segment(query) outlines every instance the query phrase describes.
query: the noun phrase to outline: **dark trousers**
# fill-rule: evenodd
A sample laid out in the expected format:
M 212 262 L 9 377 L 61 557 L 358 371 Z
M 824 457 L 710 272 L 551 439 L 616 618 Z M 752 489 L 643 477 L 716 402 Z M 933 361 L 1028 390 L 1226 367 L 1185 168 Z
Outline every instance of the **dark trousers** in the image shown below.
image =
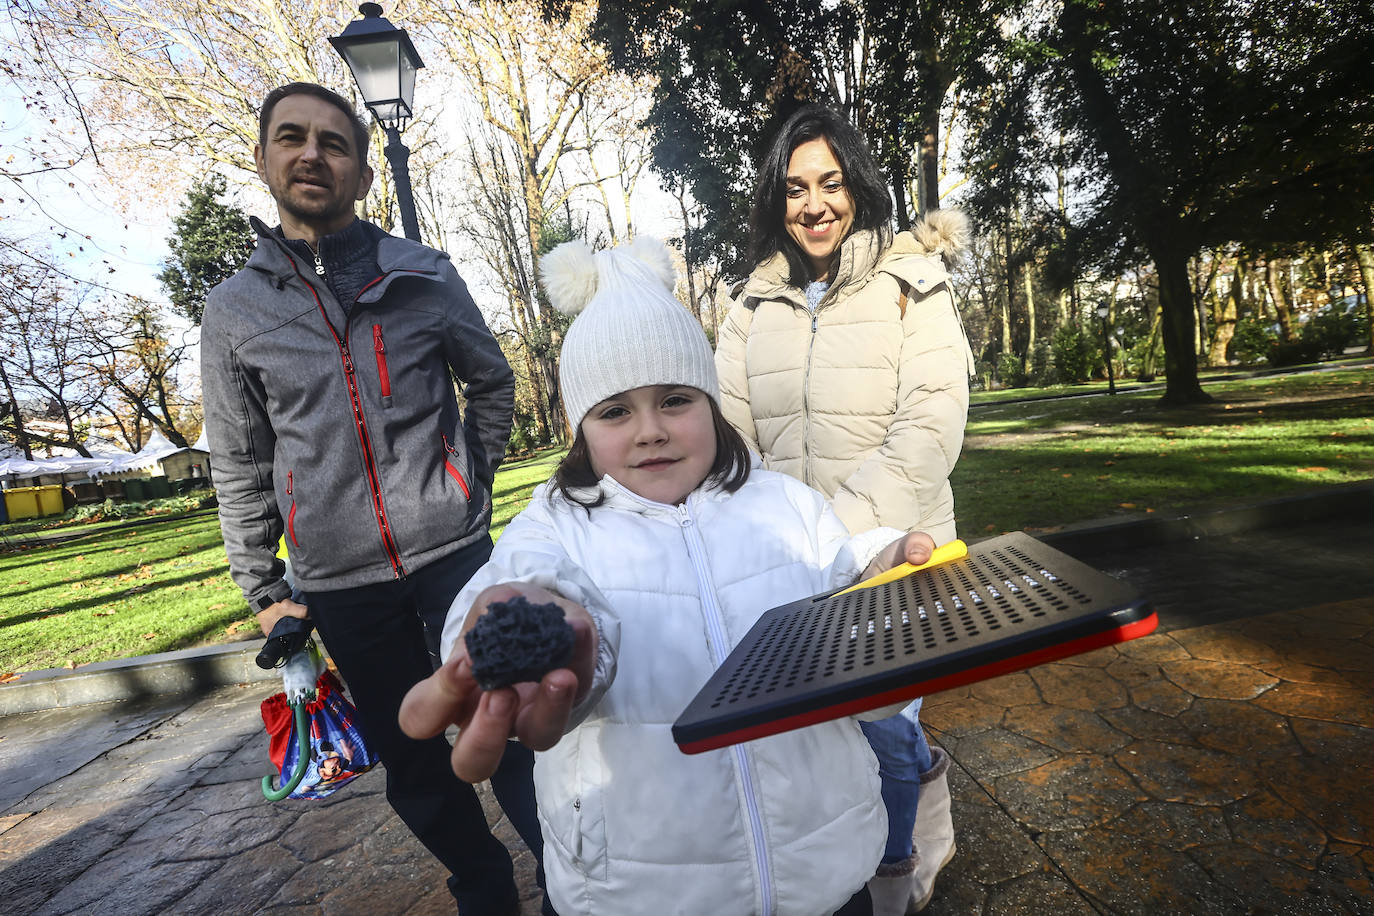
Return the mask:
M 441 735 L 423 742 L 409 739 L 398 726 L 398 710 L 407 691 L 437 668 L 439 639 L 453 597 L 490 556 L 492 543 L 488 538 L 391 582 L 336 591 L 310 592 L 305 596 L 312 618 L 356 705 L 365 736 L 379 755 L 386 770 L 388 802 L 411 831 L 451 873 L 448 884 L 462 916 L 513 913 L 518 899 L 510 854 L 491 833 L 474 787 L 459 780 L 451 770 L 449 742 Z M 533 752 L 512 741 L 490 782 L 499 804 L 540 865 L 538 877 L 542 888 L 542 839 L 537 819 L 532 776 Z

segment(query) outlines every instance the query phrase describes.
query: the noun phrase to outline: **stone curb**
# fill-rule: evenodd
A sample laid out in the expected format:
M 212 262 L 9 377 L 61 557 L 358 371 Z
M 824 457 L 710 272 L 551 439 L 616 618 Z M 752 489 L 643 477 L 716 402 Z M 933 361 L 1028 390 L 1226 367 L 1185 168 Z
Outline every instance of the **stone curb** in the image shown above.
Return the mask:
M 217 687 L 280 678 L 278 670 L 262 670 L 254 661 L 262 643 L 254 640 L 93 663 L 74 670 L 55 668 L 22 673 L 17 680 L 0 685 L 0 716 L 51 709 L 177 693 L 199 696 Z
M 1234 534 L 1283 526 L 1304 524 L 1333 518 L 1374 517 L 1374 480 L 1327 487 L 1313 493 L 1280 497 L 1258 502 L 1235 503 L 1195 514 L 1075 523 L 1054 531 L 1027 531 L 1038 539 L 1068 553 L 1090 554 L 1124 549 L 1143 548 L 1173 542 Z
M 17 680 L 0 685 L 0 715 L 4 715 L 172 693 L 202 694 L 216 687 L 278 678 L 277 671 L 259 669 L 253 660 L 261 646 L 256 640 L 89 664 L 76 670 L 50 669 L 23 673 Z M 1314 493 L 1222 507 L 1197 514 L 1168 517 L 1094 521 L 1074 524 L 1059 530 L 1029 532 L 1042 541 L 1068 553 L 1089 555 L 1108 550 L 1145 548 L 1166 543 L 1311 522 L 1340 517 L 1374 517 L 1374 480 L 1326 488 Z

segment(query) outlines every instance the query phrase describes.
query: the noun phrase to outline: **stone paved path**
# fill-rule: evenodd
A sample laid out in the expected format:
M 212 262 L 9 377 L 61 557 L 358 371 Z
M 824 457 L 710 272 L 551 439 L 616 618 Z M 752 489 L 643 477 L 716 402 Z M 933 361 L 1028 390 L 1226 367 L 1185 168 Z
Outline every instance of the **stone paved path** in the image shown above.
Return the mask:
M 972 912 L 1313 914 L 1374 912 L 1374 760 L 1374 599 L 1363 599 L 1164 633 L 928 698 L 923 716 L 932 735 L 953 757 L 954 816 L 960 853 L 942 875 L 930 916 Z
M 930 915 L 967 914 L 1374 914 L 1374 568 L 1370 526 L 1354 521 L 1083 557 L 1139 586 L 1160 609 L 1161 629 L 1148 638 L 928 698 L 925 716 L 932 738 L 950 751 L 958 854 L 941 876 Z M 368 773 L 326 802 L 267 804 L 257 785 L 269 766 L 257 704 L 275 687 L 226 687 L 202 698 L 115 703 L 0 718 L 0 905 L 3 914 L 288 912 L 393 914 L 453 912 L 440 869 L 385 806 L 381 772 Z M 506 822 L 493 816 L 496 831 L 516 855 L 528 915 L 538 911 L 531 858 Z
M 224 687 L 200 700 L 107 704 L 5 717 L 0 746 L 0 909 L 7 914 L 259 913 L 278 912 L 401 914 L 453 913 L 453 905 L 444 883 L 446 874 L 386 805 L 383 771 L 371 770 L 325 801 L 267 803 L 258 784 L 270 767 L 258 704 L 280 686 Z M 532 914 L 538 910 L 532 858 L 508 823 L 493 815 L 496 833 L 516 855 L 517 874 Z M 499 812 L 488 796 L 488 811 Z

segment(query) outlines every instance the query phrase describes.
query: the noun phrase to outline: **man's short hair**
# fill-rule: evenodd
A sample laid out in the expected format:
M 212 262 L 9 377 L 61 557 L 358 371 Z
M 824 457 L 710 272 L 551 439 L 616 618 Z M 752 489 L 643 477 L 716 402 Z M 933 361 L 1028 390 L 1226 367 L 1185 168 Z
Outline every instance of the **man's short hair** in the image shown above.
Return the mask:
M 310 95 L 331 104 L 345 114 L 352 129 L 356 153 L 360 164 L 366 167 L 369 144 L 369 133 L 367 125 L 347 100 L 333 91 L 317 84 L 302 82 L 294 82 L 273 89 L 265 98 L 259 113 L 259 144 L 265 151 L 267 144 L 267 135 L 273 111 L 279 101 L 287 97 L 295 95 Z

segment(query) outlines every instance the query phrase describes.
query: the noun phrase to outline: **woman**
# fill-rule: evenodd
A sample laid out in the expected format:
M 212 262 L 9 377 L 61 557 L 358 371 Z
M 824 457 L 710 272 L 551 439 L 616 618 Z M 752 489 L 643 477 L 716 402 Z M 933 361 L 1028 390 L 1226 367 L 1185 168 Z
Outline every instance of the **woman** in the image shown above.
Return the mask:
M 884 526 L 929 532 L 938 545 L 956 537 L 949 476 L 961 449 L 973 360 L 955 307 L 943 258 L 952 260 L 967 238 L 964 218 L 950 211 L 934 212 L 911 232 L 891 233 L 892 204 L 884 181 L 859 132 L 829 108 L 810 104 L 796 113 L 782 126 L 759 171 L 750 219 L 752 271 L 720 331 L 717 354 L 722 411 L 771 469 L 787 473 L 824 492 L 852 534 Z M 870 885 L 876 915 L 916 912 L 929 902 L 935 876 L 954 853 L 944 751 L 931 752 L 918 721 L 919 699 L 893 718 L 863 725 L 880 763 L 890 833 L 882 864 Z

